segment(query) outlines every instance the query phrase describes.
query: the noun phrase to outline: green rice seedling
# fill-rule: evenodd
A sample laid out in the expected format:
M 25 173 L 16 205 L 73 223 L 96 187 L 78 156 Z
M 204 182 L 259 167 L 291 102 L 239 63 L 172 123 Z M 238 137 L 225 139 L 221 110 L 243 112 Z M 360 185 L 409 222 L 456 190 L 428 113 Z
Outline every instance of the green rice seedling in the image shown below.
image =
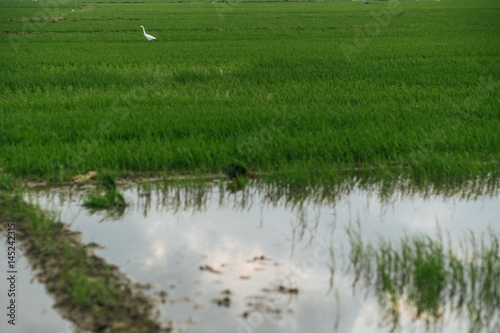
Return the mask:
M 89 195 L 86 200 L 83 204 L 83 206 L 92 209 L 100 209 L 115 208 L 113 207 L 120 208 L 126 206 L 126 203 L 123 197 L 119 192 L 113 191 L 106 191 L 104 194 L 100 192 L 95 192 Z
M 84 200 L 83 206 L 92 209 L 101 209 L 114 208 L 123 210 L 123 209 L 127 204 L 122 194 L 117 190 L 116 186 L 115 175 L 109 172 L 103 172 L 98 174 L 97 178 L 97 182 L 105 189 L 102 190 L 98 189 L 89 195 L 85 201 Z
M 377 245 L 364 244 L 359 231 L 352 228 L 347 229 L 351 246 L 350 263 L 350 271 L 354 279 L 354 287 L 360 283 L 366 288 L 374 289 L 385 318 L 395 328 L 399 325 L 401 306 L 409 307 L 414 320 L 423 320 L 429 325 L 438 324 L 446 311 L 457 316 L 467 315 L 471 331 L 489 330 L 499 325 L 497 313 L 500 307 L 500 299 L 498 275 L 500 271 L 498 236 L 491 231 L 487 238 L 483 237 L 478 241 L 472 232 L 467 239 L 461 241 L 459 249 L 446 248 L 440 233 L 436 239 L 419 235 L 406 235 L 396 245 L 382 238 Z
M 143 196 L 151 196 L 151 194 L 155 185 L 151 181 L 147 180 L 146 181 L 142 181 L 139 185 L 138 183 L 138 192 Z
M 97 174 L 97 182 L 107 190 L 112 191 L 117 189 L 115 177 L 115 175 L 113 172 L 105 171 Z

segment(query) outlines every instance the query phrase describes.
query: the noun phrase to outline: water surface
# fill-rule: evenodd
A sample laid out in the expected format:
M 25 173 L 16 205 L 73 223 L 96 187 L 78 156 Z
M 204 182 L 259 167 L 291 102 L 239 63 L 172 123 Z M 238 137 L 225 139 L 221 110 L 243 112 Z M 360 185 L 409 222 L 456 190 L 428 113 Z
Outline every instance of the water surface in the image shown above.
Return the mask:
M 117 265 L 136 282 L 154 285 L 153 292 L 165 291 L 169 294 L 160 306 L 162 319 L 176 321 L 178 329 L 187 332 L 385 332 L 390 330 L 374 291 L 359 284 L 354 288 L 350 257 L 351 245 L 345 229 L 358 230 L 364 242 L 376 244 L 381 237 L 396 242 L 406 235 L 427 235 L 434 239 L 440 234 L 451 241 L 451 247 L 455 248 L 472 233 L 478 237 L 490 233 L 500 235 L 500 199 L 497 190 L 471 195 L 466 190 L 443 194 L 436 190 L 422 192 L 410 190 L 387 191 L 376 186 L 367 189 L 357 186 L 342 190 L 326 199 L 307 196 L 292 196 L 289 190 L 266 186 L 251 186 L 235 193 L 225 191 L 223 187 L 215 183 L 203 188 L 172 188 L 162 191 L 146 191 L 131 187 L 121 189 L 130 205 L 121 215 L 104 212 L 92 212 L 82 207 L 82 197 L 77 194 L 71 196 L 55 191 L 33 193 L 28 197 L 43 208 L 60 211 L 61 220 L 70 224 L 73 230 L 81 231 L 84 242 L 94 242 L 106 247 L 95 251 L 110 263 Z M 468 332 L 469 321 L 466 315 L 459 316 L 446 310 L 438 323 L 429 327 L 423 319 L 415 320 L 411 310 L 402 308 L 398 329 L 404 330 L 451 332 Z
M 2 311 L 2 319 L 0 323 L 0 332 L 17 333 L 42 332 L 65 333 L 71 333 L 76 331 L 75 326 L 69 321 L 65 319 L 53 308 L 54 304 L 54 300 L 47 293 L 44 285 L 37 281 L 26 258 L 21 251 L 16 249 L 16 288 L 15 296 L 16 312 L 15 325 L 8 324 L 10 318 L 6 317 L 7 311 Z M 0 288 L 2 295 L 2 310 L 10 304 L 6 303 L 11 299 L 6 295 L 10 284 L 7 279 L 11 274 L 7 273 L 7 264 L 5 259 L 0 262 L 5 263 L 4 274 L 0 280 Z M 7 258 L 7 248 L 5 237 L 0 237 L 3 243 L 0 247 L 0 258 Z

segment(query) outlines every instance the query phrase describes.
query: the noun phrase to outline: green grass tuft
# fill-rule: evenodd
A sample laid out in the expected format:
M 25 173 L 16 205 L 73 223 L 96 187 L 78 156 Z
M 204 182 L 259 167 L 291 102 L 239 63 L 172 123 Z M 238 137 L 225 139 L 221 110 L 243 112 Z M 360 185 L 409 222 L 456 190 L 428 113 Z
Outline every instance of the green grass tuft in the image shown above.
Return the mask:
M 115 178 L 115 174 L 111 172 L 103 172 L 98 174 L 97 181 L 104 189 L 98 189 L 89 195 L 83 204 L 84 207 L 95 210 L 100 209 L 107 209 L 111 208 L 122 209 L 127 206 L 127 204 L 123 196 L 117 189 Z

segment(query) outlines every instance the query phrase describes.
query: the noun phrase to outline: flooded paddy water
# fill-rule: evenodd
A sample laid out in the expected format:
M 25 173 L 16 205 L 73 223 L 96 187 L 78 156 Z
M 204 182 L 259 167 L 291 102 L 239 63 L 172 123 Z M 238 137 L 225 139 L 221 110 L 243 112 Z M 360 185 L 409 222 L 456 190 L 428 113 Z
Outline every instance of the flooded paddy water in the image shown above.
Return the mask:
M 381 185 L 362 186 L 358 184 L 307 193 L 287 187 L 251 183 L 241 191 L 228 191 L 221 183 L 186 187 L 174 186 L 161 190 L 151 186 L 132 186 L 119 188 L 129 205 L 122 211 L 91 211 L 81 206 L 85 197 L 80 192 L 55 189 L 29 191 L 25 198 L 46 210 L 56 210 L 71 230 L 80 232 L 84 243 L 93 242 L 101 246 L 94 251 L 109 263 L 116 265 L 135 282 L 152 285 L 151 294 L 160 295 L 159 310 L 161 320 L 174 322 L 176 332 L 349 332 L 430 331 L 447 332 L 492 331 L 499 328 L 500 318 L 499 279 L 489 275 L 498 273 L 498 238 L 500 234 L 500 196 L 497 186 L 455 189 L 451 191 L 427 188 L 420 190 L 402 184 L 388 189 Z M 73 332 L 73 327 L 54 313 L 52 300 L 40 290 L 42 285 L 23 277 L 17 288 L 30 299 L 20 298 L 19 332 L 29 332 L 32 324 L 40 321 L 49 326 L 45 332 Z M 23 276 L 32 274 L 26 269 Z M 452 276 L 458 276 L 456 285 Z
M 66 333 L 75 332 L 76 326 L 69 321 L 62 318 L 60 314 L 52 306 L 56 303 L 47 293 L 44 285 L 37 280 L 32 272 L 29 264 L 21 251 L 17 251 L 17 275 L 16 288 L 18 292 L 16 294 L 17 312 L 15 326 L 8 323 L 9 317 L 0 323 L 0 332 L 43 332 Z M 0 287 L 3 292 L 9 290 L 9 282 L 5 277 L 0 280 Z M 7 246 L 0 246 L 0 254 L 3 258 L 7 258 Z M 6 300 L 8 295 L 2 295 L 2 300 Z M 3 235 L 1 238 L 4 241 Z

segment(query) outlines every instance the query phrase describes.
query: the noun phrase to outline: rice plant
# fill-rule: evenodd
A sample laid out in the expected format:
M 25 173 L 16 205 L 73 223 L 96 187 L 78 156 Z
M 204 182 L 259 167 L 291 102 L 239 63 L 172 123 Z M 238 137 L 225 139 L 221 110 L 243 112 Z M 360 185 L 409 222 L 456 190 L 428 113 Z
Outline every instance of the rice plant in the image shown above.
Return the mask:
M 471 331 L 479 331 L 483 329 L 490 331 L 497 329 L 500 325 L 498 314 L 500 310 L 500 282 L 498 278 L 500 271 L 500 257 L 498 236 L 492 231 L 478 239 L 471 231 L 467 238 L 460 241 L 459 247 L 453 248 L 450 242 L 446 243 L 439 231 L 436 239 L 421 235 L 407 235 L 397 242 L 392 242 L 387 239 L 380 239 L 379 244 L 364 244 L 359 231 L 351 227 L 347 229 L 351 246 L 350 263 L 350 271 L 354 278 L 354 286 L 368 288 L 375 291 L 386 322 L 391 324 L 393 330 L 397 328 L 400 321 L 400 315 L 404 307 L 412 316 L 413 320 L 423 320 L 429 325 L 438 325 L 447 312 L 458 317 L 465 315 L 468 319 Z
M 84 207 L 96 210 L 99 209 L 106 209 L 110 208 L 123 209 L 127 204 L 123 196 L 117 189 L 115 178 L 115 174 L 108 172 L 103 172 L 98 174 L 97 179 L 98 184 L 102 186 L 102 189 L 97 189 L 87 197 L 83 204 Z

